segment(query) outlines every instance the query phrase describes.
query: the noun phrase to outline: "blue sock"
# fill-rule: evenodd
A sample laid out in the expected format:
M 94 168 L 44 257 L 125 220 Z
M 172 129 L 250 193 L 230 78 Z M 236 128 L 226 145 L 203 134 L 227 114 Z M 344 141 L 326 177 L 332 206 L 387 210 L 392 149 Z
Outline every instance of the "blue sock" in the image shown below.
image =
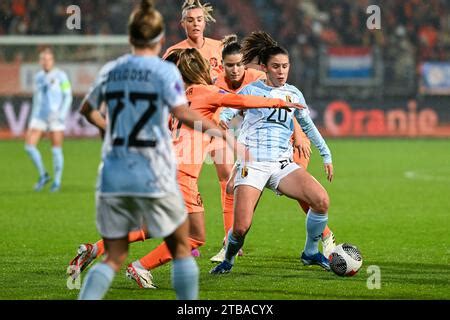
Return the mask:
M 44 167 L 41 155 L 38 149 L 33 145 L 25 145 L 25 149 L 26 151 L 29 155 L 32 161 L 38 170 L 40 178 L 44 176 L 46 172 Z
M 62 151 L 62 148 L 58 147 L 53 147 L 52 150 L 53 157 L 54 177 L 54 183 L 58 185 L 62 184 L 61 183 L 62 174 L 63 170 L 64 163 L 64 159 Z
M 172 265 L 172 271 L 171 275 L 172 279 L 172 283 L 175 290 L 177 299 L 180 300 L 198 300 L 199 284 L 199 270 L 194 258 L 190 255 L 189 257 L 180 259 L 174 259 Z
M 98 300 L 102 299 L 108 290 L 113 280 L 115 275 L 115 271 L 108 264 L 102 263 L 96 263 L 89 271 L 84 281 L 79 295 L 78 300 Z
M 306 241 L 304 249 L 304 253 L 307 255 L 313 255 L 319 252 L 318 247 L 319 241 L 321 238 L 322 233 L 324 229 L 327 224 L 328 218 L 328 214 L 319 214 L 315 212 L 310 209 L 307 216 L 306 223 L 306 228 L 307 234 Z
M 228 234 L 228 239 L 226 247 L 225 260 L 230 263 L 234 264 L 235 257 L 238 253 L 239 251 L 242 247 L 244 243 L 244 238 L 239 238 L 237 239 L 233 236 L 231 228 Z

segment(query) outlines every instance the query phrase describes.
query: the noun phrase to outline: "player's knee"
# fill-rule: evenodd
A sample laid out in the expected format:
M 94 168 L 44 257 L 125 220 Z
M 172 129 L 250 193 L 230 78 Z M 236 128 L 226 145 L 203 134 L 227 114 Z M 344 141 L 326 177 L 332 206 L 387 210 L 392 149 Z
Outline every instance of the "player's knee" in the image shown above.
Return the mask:
M 327 213 L 329 208 L 329 197 L 327 193 L 325 192 L 319 196 L 315 202 L 313 206 L 314 211 L 322 213 Z
M 179 242 L 175 244 L 175 246 L 171 251 L 171 253 L 174 259 L 176 259 L 182 257 L 190 256 L 191 255 L 191 251 L 193 248 L 191 238 L 190 238 L 183 241 L 179 241 Z

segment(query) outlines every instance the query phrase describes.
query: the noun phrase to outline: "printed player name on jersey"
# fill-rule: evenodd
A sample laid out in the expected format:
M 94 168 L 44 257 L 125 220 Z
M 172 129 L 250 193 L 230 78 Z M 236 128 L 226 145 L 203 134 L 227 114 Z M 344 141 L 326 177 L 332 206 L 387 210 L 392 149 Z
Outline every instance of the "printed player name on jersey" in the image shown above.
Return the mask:
M 128 81 L 126 80 L 137 81 L 146 82 L 150 81 L 150 77 L 153 71 L 149 70 L 125 69 L 121 69 L 123 70 L 114 70 L 110 72 L 109 72 L 107 81 L 109 82 L 122 81 Z

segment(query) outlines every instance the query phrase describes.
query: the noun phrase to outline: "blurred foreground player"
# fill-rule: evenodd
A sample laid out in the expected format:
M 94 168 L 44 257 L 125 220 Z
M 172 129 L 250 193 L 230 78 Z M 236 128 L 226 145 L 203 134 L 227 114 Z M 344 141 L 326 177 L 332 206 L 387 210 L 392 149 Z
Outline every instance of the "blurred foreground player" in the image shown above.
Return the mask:
M 131 14 L 128 29 L 132 52 L 106 64 L 101 71 L 98 79 L 83 103 L 80 112 L 92 123 L 106 132 L 103 147 L 102 161 L 99 172 L 96 198 L 97 218 L 97 226 L 105 244 L 105 259 L 91 268 L 83 283 L 79 296 L 83 300 L 102 299 L 108 290 L 115 275 L 120 269 L 128 254 L 128 232 L 144 228 L 151 237 L 164 238 L 174 260 L 172 266 L 172 280 L 177 299 L 190 300 L 198 298 L 198 267 L 191 253 L 191 249 L 188 238 L 189 224 L 183 201 L 176 179 L 176 163 L 169 131 L 167 125 L 169 112 L 192 128 L 195 121 L 201 121 L 203 130 L 209 130 L 210 134 L 226 141 L 226 134 L 210 121 L 202 119 L 200 115 L 189 110 L 180 73 L 173 64 L 163 61 L 158 57 L 164 40 L 164 29 L 163 16 L 155 9 L 152 0 L 142 0 L 139 8 Z M 98 109 L 103 102 L 107 105 L 108 123 L 102 116 Z

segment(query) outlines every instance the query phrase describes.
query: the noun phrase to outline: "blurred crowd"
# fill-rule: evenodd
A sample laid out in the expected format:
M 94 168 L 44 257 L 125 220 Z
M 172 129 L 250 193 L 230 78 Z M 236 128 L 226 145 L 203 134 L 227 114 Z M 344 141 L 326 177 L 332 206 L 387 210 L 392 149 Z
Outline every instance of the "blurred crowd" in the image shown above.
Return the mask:
M 313 81 L 318 72 L 317 63 L 322 45 L 360 45 L 377 47 L 387 65 L 395 72 L 400 73 L 407 67 L 417 68 L 421 62 L 427 60 L 450 61 L 450 0 L 444 0 L 247 0 L 243 1 L 217 0 L 208 0 L 215 7 L 214 14 L 217 22 L 208 27 L 207 35 L 218 39 L 229 33 L 236 33 L 241 37 L 255 30 L 261 29 L 269 32 L 283 45 L 287 47 L 298 63 L 297 70 L 299 77 Z M 108 34 L 126 34 L 127 18 L 137 0 L 128 1 L 114 0 L 0 0 L 0 35 L 11 35 L 15 34 L 28 35 L 79 34 L 85 35 Z M 185 37 L 180 25 L 180 7 L 184 0 L 157 0 L 156 5 L 166 18 L 167 32 L 167 43 L 172 44 L 179 41 Z M 66 8 L 73 3 L 81 8 L 82 30 L 70 30 L 66 28 Z M 369 30 L 365 24 L 370 15 L 366 11 L 369 5 L 378 5 L 381 9 L 381 30 Z

